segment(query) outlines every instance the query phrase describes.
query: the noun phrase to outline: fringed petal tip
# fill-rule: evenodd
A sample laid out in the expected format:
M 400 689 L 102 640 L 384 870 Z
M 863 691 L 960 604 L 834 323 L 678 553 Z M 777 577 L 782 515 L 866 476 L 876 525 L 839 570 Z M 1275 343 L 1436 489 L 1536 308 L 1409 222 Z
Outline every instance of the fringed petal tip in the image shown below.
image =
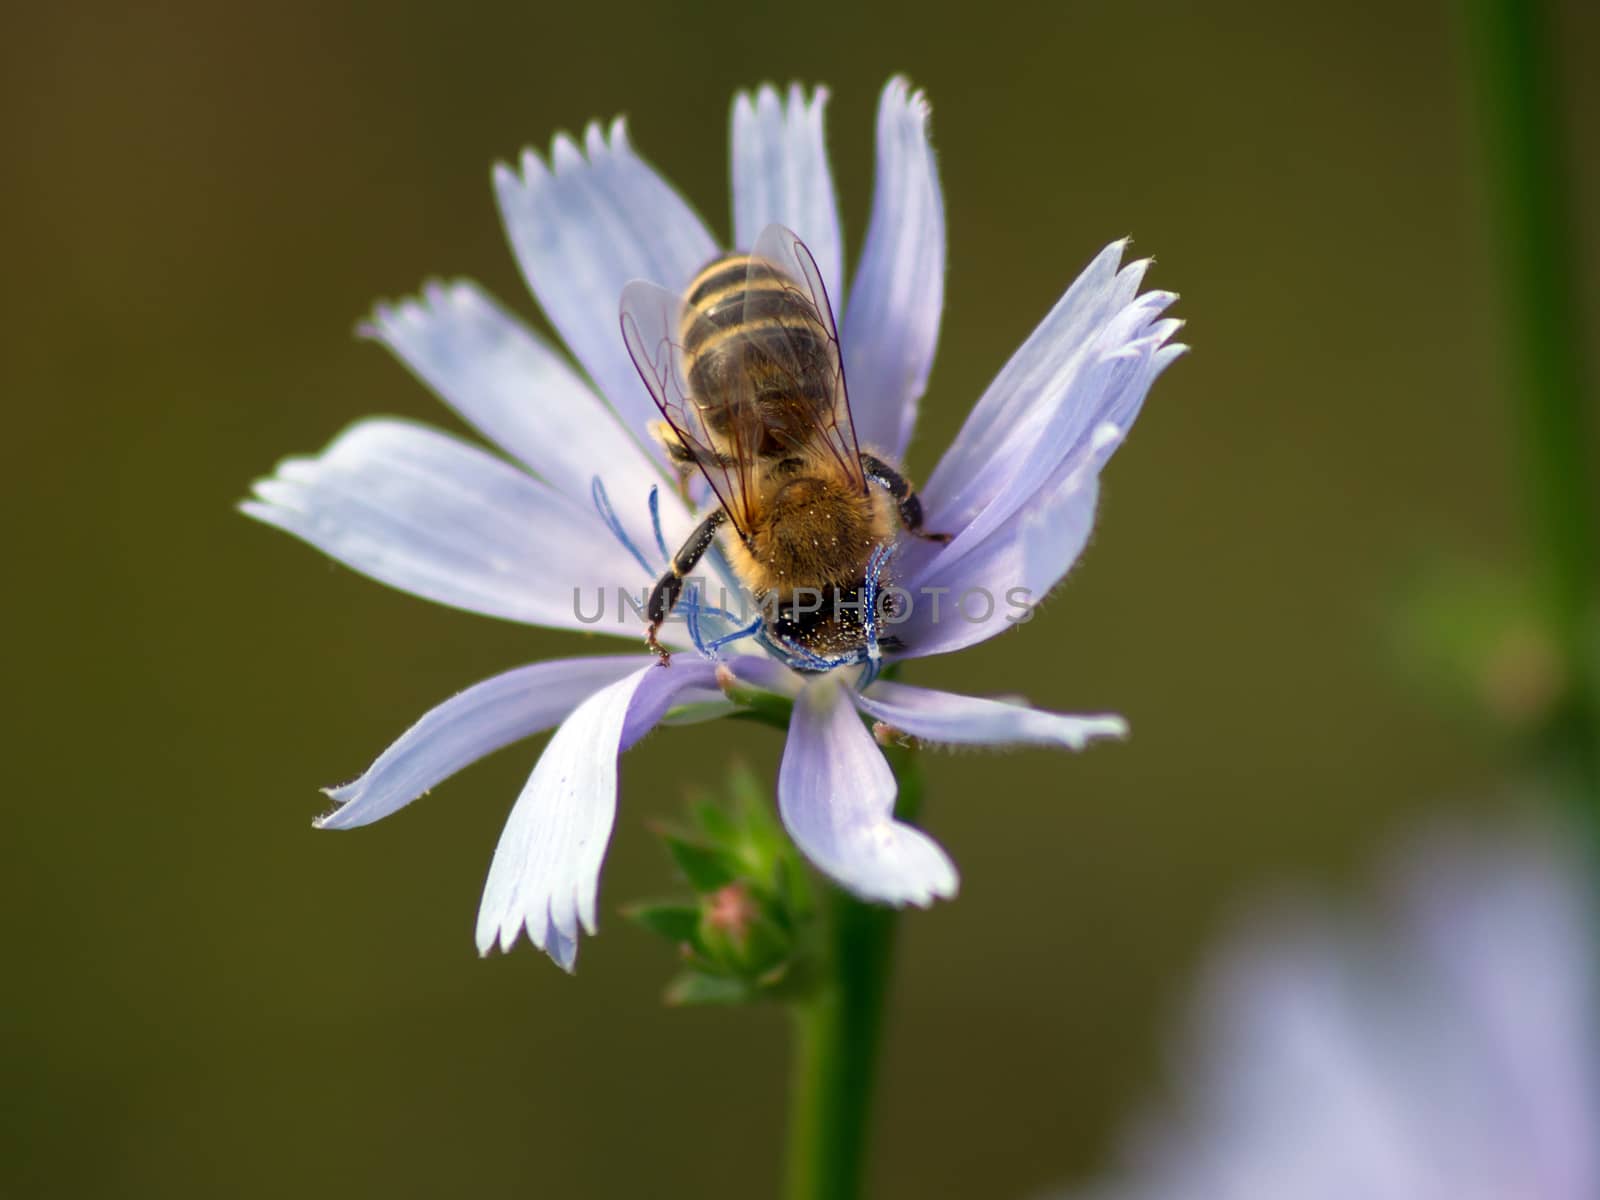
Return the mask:
M 931 837 L 920 830 L 897 822 L 892 826 L 879 831 L 881 839 L 877 850 L 878 864 L 870 877 L 838 878 L 842 886 L 860 899 L 890 907 L 929 909 L 936 901 L 955 899 L 959 891 L 959 875 L 948 855 Z
M 1095 742 L 1105 740 L 1126 741 L 1131 735 L 1131 728 L 1126 719 L 1117 714 L 1097 714 L 1077 718 L 1082 727 L 1080 735 L 1075 738 L 1064 739 L 1063 744 L 1073 750 L 1081 750 Z
M 468 312 L 486 298 L 475 281 L 461 277 L 449 279 L 431 277 L 424 280 L 418 292 L 412 295 L 381 299 L 375 303 L 371 312 L 357 321 L 353 332 L 359 339 L 378 341 L 395 348 L 408 339 L 423 333 L 437 317 Z
M 910 112 L 925 123 L 931 118 L 931 104 L 924 90 L 913 86 L 907 76 L 896 74 L 886 83 L 880 98 L 880 112 L 890 112 L 897 109 Z
M 277 525 L 272 514 L 272 506 L 258 498 L 246 498 L 238 500 L 233 504 L 236 512 L 268 525 Z M 252 483 L 252 491 L 265 480 L 258 480 Z
M 1140 294 L 1134 303 L 1157 312 L 1161 311 L 1179 299 L 1179 294 L 1173 291 L 1162 289 L 1150 289 Z M 1142 267 L 1153 260 L 1146 259 L 1130 266 Z
M 479 954 L 486 955 L 496 946 L 508 952 L 522 935 L 568 971 L 575 962 L 580 931 L 595 934 L 601 867 L 615 818 L 619 754 L 656 724 L 682 692 L 711 687 L 713 672 L 708 664 L 691 663 L 662 670 L 653 665 L 639 668 L 589 695 L 557 728 L 510 813 L 493 856 L 480 905 L 475 938 Z
M 580 138 L 562 130 L 552 136 L 548 150 L 542 152 L 531 146 L 524 146 L 512 163 L 502 159 L 492 163 L 491 177 L 496 190 L 536 187 L 550 175 L 560 176 L 595 164 L 609 155 L 632 152 L 626 116 L 618 115 L 607 120 L 595 119 L 585 123 Z
M 598 932 L 598 925 L 589 919 L 576 920 L 578 897 L 572 896 L 570 905 L 559 905 L 553 896 L 542 912 L 528 915 L 525 919 L 497 926 L 484 924 L 481 918 L 475 934 L 476 949 L 480 958 L 487 958 L 495 953 L 508 954 L 516 947 L 518 941 L 525 936 L 531 946 L 548 956 L 557 966 L 570 975 L 574 973 L 578 953 L 580 922 L 582 932 L 591 936 Z
M 347 784 L 319 789 L 320 793 L 332 802 L 332 807 L 320 815 L 312 818 L 312 827 L 317 830 L 352 828 L 347 824 L 341 824 L 338 819 L 340 815 L 347 807 L 351 792 L 359 780 Z
M 617 302 L 629 280 L 644 279 L 677 291 L 716 253 L 716 241 L 684 199 L 631 147 L 625 119 L 618 117 L 606 124 L 590 123 L 579 140 L 565 133 L 554 138 L 546 160 L 531 148 L 521 154 L 519 171 L 501 162 L 492 173 L 502 219 L 521 270 L 543 311 L 572 354 L 631 431 L 642 440 L 649 422 L 658 417 L 617 331 Z
M 769 83 L 735 98 L 730 123 L 731 169 L 735 247 L 750 250 L 763 229 L 778 223 L 796 232 L 811 250 L 835 308 L 843 304 L 843 245 L 834 187 L 825 142 L 824 114 L 827 90 L 818 86 L 808 98 L 805 87 L 795 82 L 784 93 Z
M 741 90 L 735 93 L 733 108 L 735 120 L 750 119 L 783 113 L 791 118 L 802 117 L 809 120 L 820 119 L 831 96 L 830 90 L 823 84 L 811 85 L 808 95 L 806 84 L 793 80 L 783 89 L 770 82 L 762 83 L 752 90 Z

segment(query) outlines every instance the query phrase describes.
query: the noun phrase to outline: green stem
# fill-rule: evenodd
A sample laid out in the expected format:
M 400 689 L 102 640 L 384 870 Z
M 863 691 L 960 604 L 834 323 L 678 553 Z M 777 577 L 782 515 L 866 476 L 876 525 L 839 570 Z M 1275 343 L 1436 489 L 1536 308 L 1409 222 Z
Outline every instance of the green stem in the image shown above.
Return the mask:
M 813 995 L 794 1006 L 795 1037 L 786 1190 L 786 1200 L 855 1200 L 863 1191 L 879 1044 L 891 971 L 898 913 L 890 908 L 865 903 L 829 887 L 826 913 L 828 948 L 824 978 Z M 895 814 L 902 820 L 913 820 L 920 807 L 922 788 L 921 768 L 912 752 L 890 753 L 901 786 Z
M 1600 819 L 1600 546 L 1591 458 L 1595 445 L 1574 264 L 1581 261 L 1572 222 L 1557 62 L 1552 52 L 1550 13 L 1542 0 L 1465 0 L 1469 44 L 1484 136 L 1486 188 L 1500 253 L 1525 497 L 1540 603 L 1562 664 L 1564 693 L 1548 728 L 1548 738 L 1590 821 Z

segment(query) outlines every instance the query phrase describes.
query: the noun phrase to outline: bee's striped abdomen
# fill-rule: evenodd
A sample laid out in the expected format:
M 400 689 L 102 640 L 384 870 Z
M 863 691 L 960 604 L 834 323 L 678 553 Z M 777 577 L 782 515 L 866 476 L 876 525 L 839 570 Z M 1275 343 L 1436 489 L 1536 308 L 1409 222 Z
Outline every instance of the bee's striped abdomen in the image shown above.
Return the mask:
M 751 259 L 748 255 L 735 253 L 718 258 L 704 268 L 691 283 L 684 301 L 692 310 L 701 311 L 719 304 L 722 298 L 736 294 L 742 296 L 750 283 L 779 283 L 782 279 L 769 264 Z
M 719 258 L 701 271 L 688 289 L 681 336 L 688 386 L 711 431 L 726 435 L 736 407 L 754 402 L 762 426 L 774 434 L 805 427 L 806 418 L 832 407 L 835 375 L 832 340 L 812 302 L 798 286 L 767 264 L 742 253 Z M 782 437 L 761 449 L 766 455 L 780 452 Z

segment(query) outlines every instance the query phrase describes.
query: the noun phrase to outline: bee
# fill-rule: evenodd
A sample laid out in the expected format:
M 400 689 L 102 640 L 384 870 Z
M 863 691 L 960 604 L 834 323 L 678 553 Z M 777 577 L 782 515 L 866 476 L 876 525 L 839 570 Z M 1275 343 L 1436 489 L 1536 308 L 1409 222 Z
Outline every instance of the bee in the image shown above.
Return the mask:
M 670 656 L 656 636 L 682 595 L 685 579 L 719 537 L 728 565 L 762 610 L 754 635 L 795 669 L 814 672 L 871 660 L 897 643 L 878 633 L 884 564 L 900 530 L 940 543 L 949 536 L 922 531 L 922 504 L 909 482 L 888 461 L 859 447 L 851 418 L 837 329 L 821 276 L 809 249 L 787 228 L 773 224 L 760 235 L 751 252 L 722 255 L 700 270 L 681 297 L 651 284 L 630 282 L 622 299 L 621 322 L 627 349 L 663 417 L 650 429 L 686 482 L 697 468 L 718 502 L 682 545 L 651 592 L 646 609 L 648 645 L 666 665 Z

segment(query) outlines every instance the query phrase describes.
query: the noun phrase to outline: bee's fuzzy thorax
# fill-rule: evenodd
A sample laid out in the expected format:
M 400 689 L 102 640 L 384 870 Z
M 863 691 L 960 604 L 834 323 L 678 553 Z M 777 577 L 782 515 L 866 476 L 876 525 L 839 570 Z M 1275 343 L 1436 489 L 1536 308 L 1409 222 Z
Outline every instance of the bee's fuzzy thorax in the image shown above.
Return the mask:
M 730 529 L 723 539 L 730 563 L 743 584 L 759 597 L 771 595 L 787 601 L 797 589 L 859 588 L 874 550 L 894 537 L 896 530 L 892 504 L 880 490 L 859 491 L 830 476 L 799 475 L 772 483 L 770 496 L 763 505 L 764 520 L 744 538 Z

